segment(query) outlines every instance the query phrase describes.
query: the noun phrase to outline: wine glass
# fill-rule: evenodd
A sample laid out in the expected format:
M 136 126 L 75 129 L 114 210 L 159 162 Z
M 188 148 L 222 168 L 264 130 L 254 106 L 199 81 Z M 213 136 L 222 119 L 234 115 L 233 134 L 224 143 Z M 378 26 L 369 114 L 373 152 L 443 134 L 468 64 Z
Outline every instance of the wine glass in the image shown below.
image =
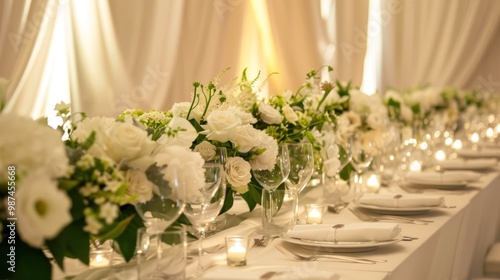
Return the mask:
M 349 141 L 343 141 L 340 139 L 336 139 L 339 141 L 326 144 L 322 149 L 323 171 L 322 173 L 324 201 L 331 211 L 338 213 L 344 208 L 345 208 L 352 198 L 352 193 L 355 188 L 351 187 L 347 184 L 342 184 L 340 176 L 340 173 L 351 160 L 351 153 Z
M 203 187 L 195 190 L 187 195 L 186 200 L 186 206 L 184 210 L 184 214 L 198 232 L 200 237 L 198 241 L 198 268 L 195 277 L 203 272 L 202 258 L 203 252 L 203 248 L 202 243 L 205 237 L 206 228 L 218 215 L 224 203 L 226 190 L 226 184 L 222 183 L 224 179 L 224 171 L 221 164 L 210 163 L 206 163 L 202 166 L 205 170 L 205 183 Z
M 281 228 L 275 225 L 272 218 L 273 214 L 273 194 L 277 187 L 286 181 L 290 171 L 288 149 L 287 145 L 281 145 L 279 149 L 275 164 L 272 170 L 266 169 L 251 170 L 254 177 L 264 189 L 262 193 L 262 211 L 263 229 L 265 234 L 275 234 L 281 232 Z M 267 191 L 268 199 L 265 198 Z
M 172 178 L 169 182 L 163 179 L 159 180 L 155 180 L 155 186 L 153 189 L 151 196 L 134 204 L 136 210 L 143 220 L 149 231 L 154 232 L 162 232 L 172 224 L 182 213 L 185 207 L 185 188 L 179 185 L 178 174 L 179 171 L 177 166 L 168 166 L 172 174 Z
M 314 170 L 314 161 L 313 148 L 311 143 L 288 143 L 287 145 L 290 163 L 290 169 L 288 177 L 286 181 L 286 186 L 290 192 L 293 202 L 293 215 L 291 223 L 293 225 L 297 224 L 299 208 L 298 202 L 298 195 L 305 187 L 309 181 Z
M 372 139 L 361 133 L 354 133 L 350 138 L 351 159 L 351 163 L 352 167 L 356 170 L 357 176 L 357 191 L 361 191 L 362 183 L 362 175 L 365 170 L 369 167 L 374 157 L 375 148 L 375 144 Z

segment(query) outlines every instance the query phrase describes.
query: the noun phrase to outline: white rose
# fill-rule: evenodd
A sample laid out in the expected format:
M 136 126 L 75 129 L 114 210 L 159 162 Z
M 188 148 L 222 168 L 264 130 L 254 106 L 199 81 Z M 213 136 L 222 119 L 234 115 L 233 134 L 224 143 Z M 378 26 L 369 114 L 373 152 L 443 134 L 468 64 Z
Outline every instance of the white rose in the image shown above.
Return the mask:
M 218 141 L 223 143 L 228 141 L 233 133 L 235 133 L 237 127 L 241 125 L 241 120 L 232 112 L 228 111 L 214 110 L 207 118 L 207 124 L 202 127 L 206 129 L 203 133 L 207 135 L 207 139 L 212 140 Z
M 153 195 L 153 185 L 147 178 L 146 174 L 141 171 L 133 169 L 129 169 L 126 173 L 126 181 L 130 184 L 126 192 L 129 195 L 136 195 L 135 203 L 140 203 L 145 202 L 151 199 Z
M 116 122 L 114 126 L 110 130 L 104 141 L 108 156 L 118 163 L 123 161 L 128 162 L 139 159 L 143 160 L 147 160 L 149 155 L 150 155 L 157 144 L 148 138 L 147 132 L 129 123 Z M 152 164 L 152 161 L 148 162 Z
M 34 172 L 27 176 L 20 184 L 15 195 L 17 211 L 19 235 L 26 243 L 35 248 L 39 248 L 43 245 L 45 240 L 54 238 L 67 225 L 73 220 L 70 213 L 71 201 L 64 191 L 58 189 L 57 183 L 49 178 L 45 172 L 40 171 Z
M 266 123 L 269 124 L 279 124 L 283 121 L 284 117 L 280 114 L 280 112 L 270 105 L 261 102 L 258 109 L 262 120 Z
M 179 145 L 187 147 L 191 146 L 193 141 L 199 136 L 196 130 L 188 120 L 184 118 L 178 117 L 173 117 L 168 124 L 168 126 L 166 129 L 167 133 L 163 134 L 157 141 L 158 143 L 168 145 Z M 177 132 L 172 134 L 167 132 Z
M 234 190 L 239 193 L 244 193 L 248 191 L 248 184 L 251 180 L 251 168 L 249 163 L 240 157 L 228 157 L 225 168 L 226 178 L 231 185 Z
M 299 119 L 298 115 L 296 113 L 293 109 L 293 108 L 288 105 L 286 105 L 283 107 L 283 111 L 285 119 L 289 122 L 295 125 L 296 123 Z
M 373 113 L 369 114 L 366 120 L 369 127 L 373 129 L 378 130 L 382 129 L 384 126 L 384 122 L 385 120 L 380 114 L 376 113 Z
M 249 124 L 253 124 L 257 122 L 257 119 L 253 117 L 254 116 L 250 113 L 244 111 L 239 108 L 234 106 L 230 106 L 229 108 L 228 106 L 228 110 L 232 112 L 241 119 L 241 123 L 242 125 Z
M 246 153 L 250 151 L 254 148 L 256 143 L 259 141 L 258 134 L 258 130 L 254 128 L 249 124 L 243 126 L 237 127 L 235 132 L 230 139 L 231 143 L 235 146 L 239 146 L 239 152 Z
M 214 145 L 207 141 L 203 141 L 195 147 L 193 151 L 196 152 L 200 153 L 200 154 L 205 161 L 208 161 L 212 159 L 216 154 L 216 148 Z

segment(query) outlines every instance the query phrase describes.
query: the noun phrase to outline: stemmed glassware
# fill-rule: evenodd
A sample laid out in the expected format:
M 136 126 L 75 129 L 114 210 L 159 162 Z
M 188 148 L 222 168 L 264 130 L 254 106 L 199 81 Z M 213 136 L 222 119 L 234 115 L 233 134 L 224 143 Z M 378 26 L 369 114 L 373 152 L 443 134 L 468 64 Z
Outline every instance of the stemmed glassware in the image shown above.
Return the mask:
M 351 159 L 351 163 L 352 167 L 356 170 L 357 176 L 357 191 L 361 191 L 362 185 L 362 175 L 365 170 L 369 167 L 374 157 L 375 145 L 373 141 L 361 133 L 354 133 L 350 138 Z
M 290 162 L 290 171 L 286 182 L 286 186 L 290 192 L 293 202 L 293 215 L 291 223 L 293 225 L 297 224 L 298 218 L 299 206 L 298 202 L 299 202 L 298 194 L 303 190 L 309 181 L 314 170 L 314 161 L 313 148 L 311 143 L 289 143 L 287 144 Z
M 135 204 L 135 208 L 143 220 L 149 231 L 154 232 L 162 232 L 172 224 L 182 213 L 185 207 L 186 188 L 185 190 L 179 183 L 178 177 L 177 175 L 179 171 L 176 166 L 168 166 L 173 175 L 171 181 L 168 182 L 164 180 L 156 180 L 154 190 L 151 196 Z
M 337 138 L 338 141 L 329 143 L 322 148 L 323 171 L 322 173 L 324 202 L 336 213 L 340 212 L 350 201 L 353 197 L 353 191 L 355 188 L 346 184 L 342 186 L 341 182 L 340 173 L 351 160 L 351 150 L 349 141 Z
M 290 167 L 288 149 L 287 145 L 280 145 L 276 161 L 273 170 L 264 169 L 256 170 L 251 170 L 254 177 L 261 185 L 264 189 L 262 193 L 262 216 L 264 233 L 271 234 L 275 234 L 281 232 L 283 229 L 273 223 L 273 194 L 277 187 L 286 181 L 290 171 Z M 265 198 L 267 194 L 268 198 Z
M 215 220 L 223 206 L 226 192 L 226 184 L 223 183 L 224 179 L 224 171 L 221 164 L 209 163 L 204 163 L 205 175 L 205 183 L 202 188 L 194 190 L 187 195 L 186 200 L 186 206 L 184 210 L 184 214 L 198 232 L 200 236 L 198 243 L 198 267 L 196 275 L 200 275 L 203 271 L 202 259 L 203 251 L 202 243 L 204 239 L 207 225 Z

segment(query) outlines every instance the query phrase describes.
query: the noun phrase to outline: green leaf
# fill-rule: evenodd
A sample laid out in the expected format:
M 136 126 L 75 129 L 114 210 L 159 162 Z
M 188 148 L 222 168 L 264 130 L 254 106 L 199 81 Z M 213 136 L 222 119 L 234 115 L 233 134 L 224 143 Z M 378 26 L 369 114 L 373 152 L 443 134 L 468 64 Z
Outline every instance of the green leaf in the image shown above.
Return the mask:
M 227 211 L 233 206 L 234 200 L 234 193 L 232 189 L 228 186 L 228 187 L 226 190 L 226 194 L 223 207 L 222 208 L 219 214 L 225 213 Z
M 121 235 L 115 238 L 116 243 L 117 242 L 122 255 L 127 262 L 134 256 L 137 236 L 137 229 L 144 227 L 143 221 L 136 213 L 135 208 L 131 205 L 125 205 L 121 212 L 125 215 L 131 215 L 128 217 L 133 217 L 133 218 L 128 225 L 124 230 Z
M 59 244 L 55 243 L 54 246 L 61 246 L 64 251 L 64 255 L 70 258 L 77 258 L 83 263 L 88 265 L 89 261 L 89 245 L 90 235 L 83 230 L 85 223 L 84 219 L 80 219 L 73 222 L 62 230 L 60 234 L 55 238 Z
M 82 149 L 87 150 L 93 145 L 95 141 L 96 133 L 95 131 L 92 131 L 88 138 L 81 144 Z
M 116 223 L 113 223 L 109 230 L 106 231 L 95 237 L 99 240 L 104 241 L 110 239 L 114 239 L 118 237 L 125 231 L 127 227 L 134 218 L 134 217 L 138 215 L 135 214 L 128 216 L 125 218 Z
M 349 181 L 351 172 L 355 171 L 351 164 L 349 163 L 341 170 L 340 174 L 340 178 L 345 181 Z

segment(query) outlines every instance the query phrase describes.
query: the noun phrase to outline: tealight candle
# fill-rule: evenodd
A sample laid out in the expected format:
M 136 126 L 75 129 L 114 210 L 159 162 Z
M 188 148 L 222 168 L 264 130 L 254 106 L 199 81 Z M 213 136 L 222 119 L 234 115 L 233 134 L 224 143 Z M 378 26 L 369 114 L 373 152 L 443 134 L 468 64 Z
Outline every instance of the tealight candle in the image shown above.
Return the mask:
M 306 204 L 306 223 L 309 224 L 320 224 L 322 223 L 323 205 L 317 204 Z
M 97 245 L 97 248 L 93 246 L 90 248 L 89 257 L 89 267 L 92 268 L 96 268 L 105 267 L 111 265 L 113 250 L 112 244 L 110 240 L 104 243 Z
M 226 244 L 226 254 L 227 264 L 230 266 L 246 266 L 246 259 L 248 247 L 249 242 L 247 237 L 239 236 L 229 236 L 225 238 Z
M 106 257 L 101 254 L 97 254 L 94 258 L 90 259 L 89 266 L 97 268 L 98 267 L 102 267 L 109 266 L 110 262 L 110 260 Z
M 439 150 L 437 151 L 436 151 L 435 155 L 435 159 L 438 161 L 444 161 L 446 158 L 446 154 L 443 150 Z
M 409 167 L 410 171 L 415 172 L 420 172 L 422 168 L 422 165 L 420 161 L 415 160 L 411 162 Z
M 375 193 L 379 191 L 381 185 L 380 180 L 380 176 L 376 174 L 370 174 L 366 182 L 366 191 L 370 193 Z

